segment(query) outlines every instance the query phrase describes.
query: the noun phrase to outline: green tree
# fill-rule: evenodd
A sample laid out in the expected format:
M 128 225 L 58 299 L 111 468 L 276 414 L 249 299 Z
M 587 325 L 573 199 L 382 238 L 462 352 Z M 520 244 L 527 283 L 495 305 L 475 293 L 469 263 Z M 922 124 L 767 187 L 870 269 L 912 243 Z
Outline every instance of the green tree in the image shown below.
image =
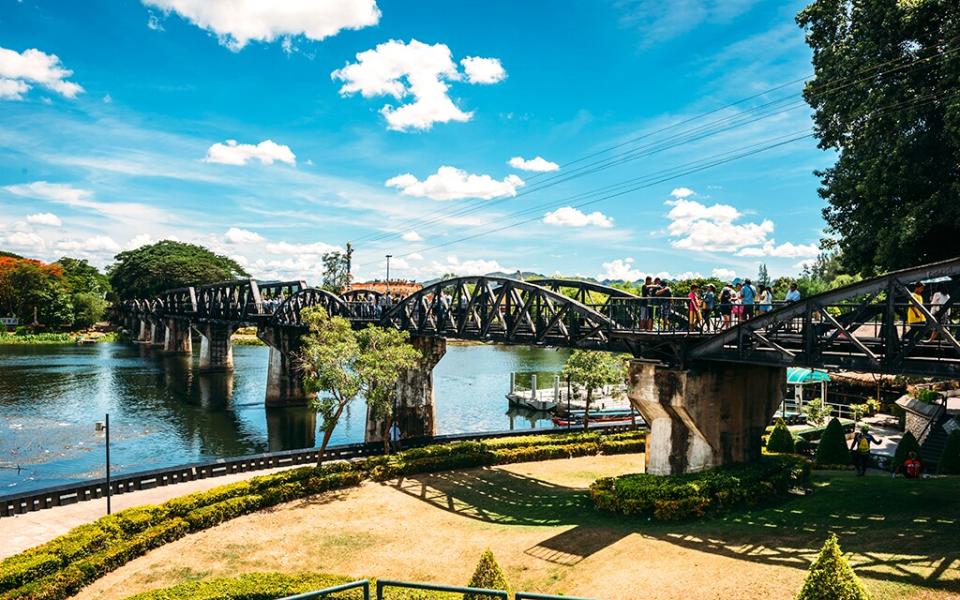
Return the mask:
M 817 465 L 847 465 L 850 461 L 850 452 L 847 446 L 845 433 L 841 424 L 837 418 L 832 418 L 828 424 L 818 444 L 814 460 Z
M 408 343 L 408 332 L 377 328 L 371 325 L 361 331 L 355 331 L 350 321 L 341 317 L 330 317 L 322 307 L 311 307 L 302 312 L 301 317 L 309 328 L 309 333 L 302 337 L 302 349 L 299 362 L 304 378 L 305 391 L 317 395 L 312 405 L 321 417 L 321 428 L 324 433 L 320 447 L 318 463 L 322 460 L 328 442 L 344 411 L 359 395 L 365 396 L 375 416 L 387 419 L 391 416 L 396 382 L 403 370 L 413 368 L 421 354 Z
M 115 262 L 107 270 L 109 281 L 117 298 L 128 299 L 154 296 L 169 289 L 208 284 L 249 276 L 235 260 L 214 253 L 202 246 L 168 240 L 153 244 L 142 246 L 134 250 L 122 252 L 116 255 Z
M 758 273 L 756 282 L 758 286 L 770 287 L 771 283 L 771 280 L 769 276 L 767 267 L 765 263 L 759 265 Z
M 22 324 L 32 324 L 35 318 L 39 324 L 56 326 L 72 324 L 73 319 L 73 308 L 63 283 L 63 272 L 61 266 L 54 264 L 48 265 L 36 260 L 5 256 L 0 258 L 0 315 L 17 317 Z
M 960 126 L 960 100 L 955 93 L 960 85 L 960 4 L 953 0 L 865 0 L 861 1 L 816 0 L 798 14 L 797 23 L 806 30 L 806 39 L 813 52 L 814 78 L 807 83 L 803 96 L 815 111 L 815 131 L 821 148 L 838 153 L 835 165 L 816 173 L 821 179 L 820 195 L 829 203 L 823 213 L 832 239 L 825 247 L 837 246 L 847 272 L 868 274 L 953 257 L 960 234 Z
M 594 390 L 604 386 L 623 382 L 625 378 L 625 372 L 624 361 L 619 357 L 610 353 L 599 351 L 575 350 L 567 360 L 563 368 L 563 375 L 586 388 L 586 401 L 584 417 L 584 429 L 589 428 L 589 413 Z
M 491 550 L 487 549 L 483 553 L 467 586 L 473 588 L 503 590 L 509 590 L 508 582 L 502 569 L 496 560 Z M 484 596 L 477 594 L 468 593 L 463 596 L 464 600 L 486 600 L 488 596 Z
M 869 600 L 870 596 L 855 573 L 840 549 L 836 535 L 831 533 L 822 548 L 817 558 L 811 566 L 802 588 L 795 600 Z
M 327 290 L 335 294 L 339 294 L 349 286 L 351 278 L 350 271 L 350 259 L 347 254 L 339 251 L 333 251 L 322 254 L 322 260 L 324 269 L 322 287 Z
M 61 257 L 55 264 L 60 266 L 63 271 L 63 283 L 73 309 L 72 321 L 75 328 L 84 328 L 89 327 L 102 319 L 108 304 L 105 299 L 111 289 L 109 279 L 95 267 L 91 265 L 84 259 L 78 259 L 67 257 Z
M 949 474 L 953 475 L 960 474 L 960 430 L 954 430 L 949 435 L 938 464 L 938 474 Z
M 919 453 L 920 449 L 919 443 L 912 432 L 906 431 L 902 437 L 896 448 L 891 467 L 895 472 L 906 459 L 911 451 Z
M 795 442 L 792 434 L 783 419 L 779 418 L 767 441 L 767 451 L 775 453 L 793 453 L 795 450 Z

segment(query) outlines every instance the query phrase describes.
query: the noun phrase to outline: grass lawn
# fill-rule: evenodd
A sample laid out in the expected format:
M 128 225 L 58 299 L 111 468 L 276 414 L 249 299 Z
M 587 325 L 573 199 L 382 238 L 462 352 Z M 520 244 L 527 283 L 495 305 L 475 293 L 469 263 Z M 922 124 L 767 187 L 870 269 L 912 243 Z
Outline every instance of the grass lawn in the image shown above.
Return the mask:
M 740 512 L 703 522 L 661 523 L 596 512 L 585 495 L 585 488 L 599 476 L 642 470 L 642 454 L 549 461 L 411 477 L 299 501 L 238 519 L 169 544 L 120 568 L 81 592 L 80 598 L 124 598 L 136 592 L 199 578 L 230 577 L 253 571 L 311 571 L 459 584 L 466 583 L 482 550 L 491 547 L 515 588 L 600 598 L 791 598 L 799 589 L 807 567 L 830 530 L 836 532 L 844 549 L 875 598 L 955 598 L 960 596 L 960 568 L 956 562 L 960 547 L 960 478 L 909 481 L 873 473 L 862 479 L 847 472 L 815 472 L 816 492 L 774 507 Z

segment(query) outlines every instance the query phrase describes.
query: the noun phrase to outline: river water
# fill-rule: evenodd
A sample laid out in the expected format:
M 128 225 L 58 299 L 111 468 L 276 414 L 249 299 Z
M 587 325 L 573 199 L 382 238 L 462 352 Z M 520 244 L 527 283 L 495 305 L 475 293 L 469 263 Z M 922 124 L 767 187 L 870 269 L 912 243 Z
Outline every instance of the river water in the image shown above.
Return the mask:
M 268 348 L 255 346 L 234 347 L 235 369 L 232 374 L 198 374 L 198 357 L 166 357 L 136 345 L 105 343 L 88 346 L 0 346 L 0 496 L 104 476 L 104 437 L 95 432 L 95 423 L 110 413 L 112 474 L 118 474 L 217 458 L 315 446 L 320 438 L 316 416 L 306 407 L 264 408 Z M 450 345 L 434 372 L 438 434 L 552 427 L 551 421 L 513 414 L 506 403 L 510 372 L 559 371 L 569 353 L 550 349 L 479 345 L 466 346 Z M 359 399 L 339 424 L 330 443 L 335 444 L 363 441 L 365 407 Z

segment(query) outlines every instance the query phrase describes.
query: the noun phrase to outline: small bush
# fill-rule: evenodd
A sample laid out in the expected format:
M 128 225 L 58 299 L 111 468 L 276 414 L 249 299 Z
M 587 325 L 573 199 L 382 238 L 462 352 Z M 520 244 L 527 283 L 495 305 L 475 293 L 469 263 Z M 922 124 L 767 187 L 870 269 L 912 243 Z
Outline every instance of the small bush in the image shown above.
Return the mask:
M 505 575 L 502 569 L 497 562 L 492 552 L 488 549 L 483 553 L 469 582 L 466 587 L 485 589 L 508 590 L 508 583 Z M 476 594 L 468 593 L 463 596 L 464 600 L 487 600 L 487 596 Z
M 173 587 L 145 592 L 129 597 L 128 600 L 269 600 L 308 592 L 335 586 L 350 582 L 348 578 L 334 575 L 301 573 L 297 574 L 267 573 L 251 573 L 235 578 L 185 582 Z M 360 589 L 338 594 L 337 598 L 358 600 L 363 597 Z
M 960 474 L 960 430 L 954 430 L 949 435 L 942 455 L 939 461 L 938 469 L 938 473 L 943 474 Z
M 891 466 L 894 471 L 904 462 L 911 451 L 917 452 L 919 456 L 920 448 L 916 438 L 910 431 L 905 432 L 897 446 Z
M 821 438 L 817 448 L 814 460 L 817 465 L 847 465 L 850 461 L 850 452 L 846 444 L 846 439 L 843 427 L 837 418 L 832 418 L 828 424 Z
M 56 556 L 46 552 L 29 555 L 18 555 L 8 562 L 4 560 L 4 570 L 0 572 L 0 592 L 12 589 L 53 572 L 61 566 L 61 560 Z
M 790 456 L 764 456 L 756 463 L 733 465 L 697 473 L 675 476 L 659 476 L 647 474 L 635 474 L 597 479 L 590 487 L 589 494 L 598 508 L 628 515 L 643 515 L 659 520 L 675 520 L 700 517 L 716 512 L 722 512 L 741 505 L 753 505 L 786 495 L 794 488 L 806 486 L 809 478 L 809 466 L 805 460 Z
M 825 543 L 817 558 L 811 567 L 797 600 L 869 600 L 869 595 L 843 555 L 839 547 L 835 533 L 831 534 Z
M 795 452 L 795 443 L 793 437 L 784 420 L 782 418 L 777 420 L 776 424 L 767 441 L 766 447 L 769 452 L 774 453 L 782 453 L 789 454 Z

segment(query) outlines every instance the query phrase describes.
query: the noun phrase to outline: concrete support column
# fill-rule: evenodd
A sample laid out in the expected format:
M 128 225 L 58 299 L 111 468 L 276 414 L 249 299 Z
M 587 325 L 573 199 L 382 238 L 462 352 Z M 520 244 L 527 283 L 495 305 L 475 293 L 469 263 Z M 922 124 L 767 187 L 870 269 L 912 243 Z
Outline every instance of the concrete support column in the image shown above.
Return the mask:
M 165 325 L 160 322 L 155 322 L 150 324 L 150 338 L 149 343 L 152 348 L 163 348 L 165 345 L 166 336 L 167 334 Z
M 265 328 L 258 331 L 258 337 L 270 346 L 265 402 L 267 406 L 286 406 L 307 404 L 310 398 L 303 388 L 303 377 L 297 362 L 301 347 L 301 339 L 302 332 L 295 330 L 290 330 L 279 328 Z
M 191 327 L 186 323 L 173 319 L 166 320 L 166 335 L 164 341 L 163 349 L 165 354 L 176 355 L 190 355 L 192 351 Z
M 628 397 L 651 428 L 646 443 L 646 472 L 658 475 L 669 475 L 700 471 L 716 466 L 759 459 L 761 452 L 761 436 L 782 400 L 785 375 L 785 368 L 727 363 L 706 363 L 690 370 L 669 369 L 635 360 L 630 363 Z
M 229 371 L 233 369 L 233 355 L 231 337 L 237 327 L 227 324 L 215 323 L 209 323 L 195 327 L 202 337 L 199 366 L 200 372 L 206 372 Z
M 397 383 L 397 400 L 395 414 L 402 438 L 433 437 L 436 433 L 435 400 L 433 382 L 433 369 L 446 352 L 446 340 L 442 338 L 420 337 L 411 340 L 411 344 L 420 351 L 422 357 L 418 366 L 403 373 Z M 388 427 L 382 421 L 373 419 L 368 408 L 365 442 L 382 441 Z
M 146 320 L 140 320 L 137 333 L 136 334 L 136 342 L 140 343 L 149 344 L 152 338 L 152 331 L 150 322 Z

